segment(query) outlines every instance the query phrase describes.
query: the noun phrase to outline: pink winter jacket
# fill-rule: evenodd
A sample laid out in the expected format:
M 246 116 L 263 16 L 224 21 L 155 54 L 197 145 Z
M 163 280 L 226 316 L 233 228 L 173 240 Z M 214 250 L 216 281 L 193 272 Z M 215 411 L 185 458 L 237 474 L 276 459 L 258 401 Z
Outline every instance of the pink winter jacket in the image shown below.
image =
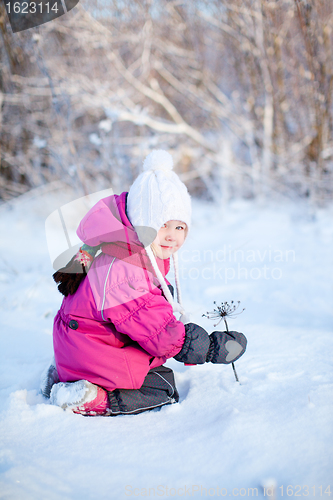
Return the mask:
M 61 381 L 71 381 L 85 379 L 108 390 L 119 389 L 136 389 L 140 388 L 149 370 L 162 364 L 181 350 L 185 336 L 185 326 L 174 317 L 172 308 L 165 298 L 143 247 L 139 241 L 136 232 L 126 216 L 126 192 L 119 196 L 113 195 L 100 201 L 90 210 L 80 223 L 77 233 L 82 242 L 94 247 L 104 242 L 101 254 L 95 258 L 86 278 L 82 281 L 76 293 L 64 298 L 61 307 L 54 320 L 53 340 L 57 370 Z M 169 262 L 156 259 L 162 274 L 169 270 Z

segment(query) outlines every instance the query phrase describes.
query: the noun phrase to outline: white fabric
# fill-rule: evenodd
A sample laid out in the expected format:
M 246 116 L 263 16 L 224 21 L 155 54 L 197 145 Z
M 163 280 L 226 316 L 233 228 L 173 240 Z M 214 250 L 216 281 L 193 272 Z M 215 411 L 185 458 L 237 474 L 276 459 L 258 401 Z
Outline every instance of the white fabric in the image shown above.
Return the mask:
M 178 220 L 186 223 L 189 229 L 191 222 L 191 202 L 189 194 L 186 187 L 172 169 L 173 165 L 173 160 L 171 155 L 167 152 L 163 150 L 153 150 L 145 159 L 143 165 L 143 171 L 134 182 L 129 191 L 127 199 L 127 211 L 131 222 L 134 227 L 139 226 L 148 226 L 158 231 L 168 220 Z
M 181 313 L 183 319 L 188 319 L 181 304 L 181 298 L 177 255 L 173 255 L 177 296 L 177 301 L 174 300 L 163 276 L 159 269 L 154 255 L 150 245 L 154 239 L 145 228 L 152 228 L 157 232 L 167 222 L 171 220 L 178 220 L 186 223 L 189 230 L 191 222 L 191 199 L 186 187 L 173 170 L 173 157 L 165 150 L 153 150 L 145 159 L 143 163 L 143 171 L 134 182 L 129 191 L 127 198 L 127 212 L 131 223 L 136 229 L 141 242 L 143 243 L 166 298 L 173 307 L 173 311 Z
M 158 267 L 155 257 L 152 250 L 150 246 L 145 247 L 148 256 L 151 262 L 157 277 L 161 285 L 164 294 L 169 303 L 171 304 L 173 308 L 173 312 L 178 312 L 182 314 L 185 312 L 181 304 L 174 300 L 165 280 L 161 272 Z
M 94 400 L 97 396 L 97 386 L 91 383 L 86 380 L 81 380 L 74 382 L 68 382 L 66 383 L 60 382 L 54 385 L 53 385 L 50 396 L 50 400 L 51 404 L 59 406 L 63 408 L 80 406 L 86 403 Z
M 189 313 L 184 313 L 184 315 L 183 313 L 179 319 L 179 321 L 180 321 L 185 325 L 192 322 L 192 321 L 191 317 Z
M 177 253 L 174 253 L 172 256 L 173 260 L 175 276 L 176 289 L 177 293 L 177 301 L 181 304 L 182 304 L 181 293 L 180 289 L 179 276 L 178 257 Z

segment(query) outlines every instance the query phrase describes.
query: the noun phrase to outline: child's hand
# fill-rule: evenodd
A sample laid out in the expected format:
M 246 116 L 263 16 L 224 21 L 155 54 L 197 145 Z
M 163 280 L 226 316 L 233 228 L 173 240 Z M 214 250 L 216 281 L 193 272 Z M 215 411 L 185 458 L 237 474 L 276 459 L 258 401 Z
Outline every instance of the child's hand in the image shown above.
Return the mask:
M 181 350 L 174 358 L 178 361 L 185 363 L 186 365 L 201 364 L 207 362 L 228 364 L 239 358 L 245 351 L 247 343 L 246 337 L 242 333 L 233 331 L 231 332 L 214 332 L 210 335 L 199 325 L 192 323 L 185 324 L 185 340 Z
M 212 333 L 209 337 L 210 341 L 210 346 L 208 352 L 206 361 L 208 362 L 228 364 L 238 359 L 245 351 L 247 343 L 247 339 L 242 333 L 234 331 L 228 332 L 217 332 Z
M 185 340 L 183 346 L 181 350 L 174 358 L 178 361 L 182 362 L 186 364 L 201 364 L 205 363 L 208 351 L 210 344 L 210 340 L 207 332 L 203 328 L 196 324 L 192 323 L 187 323 L 185 326 Z

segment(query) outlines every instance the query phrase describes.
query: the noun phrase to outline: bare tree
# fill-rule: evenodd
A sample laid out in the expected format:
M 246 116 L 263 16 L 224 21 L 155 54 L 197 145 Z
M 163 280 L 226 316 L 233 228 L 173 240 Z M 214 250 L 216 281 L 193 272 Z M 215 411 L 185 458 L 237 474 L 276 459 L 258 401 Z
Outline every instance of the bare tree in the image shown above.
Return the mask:
M 332 195 L 332 25 L 333 7 L 330 0 L 282 0 L 278 2 L 259 0 L 195 0 L 117 1 L 91 0 L 84 2 L 64 17 L 22 34 L 11 35 L 1 6 L 1 50 L 3 55 L 1 88 L 2 110 L 1 197 L 10 196 L 10 183 L 25 187 L 60 178 L 76 185 L 82 192 L 112 184 L 115 190 L 125 188 L 136 176 L 141 159 L 153 147 L 167 148 L 173 153 L 178 171 L 193 193 L 218 198 L 236 193 L 243 196 L 267 195 L 277 191 L 308 196 L 317 204 Z

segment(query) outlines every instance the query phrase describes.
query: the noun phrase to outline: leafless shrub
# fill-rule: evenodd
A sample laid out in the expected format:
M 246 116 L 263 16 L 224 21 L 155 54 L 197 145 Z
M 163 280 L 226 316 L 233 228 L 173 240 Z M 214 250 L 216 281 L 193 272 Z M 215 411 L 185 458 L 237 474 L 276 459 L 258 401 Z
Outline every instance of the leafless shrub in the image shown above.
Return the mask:
M 75 185 L 81 193 L 112 185 L 116 192 L 126 188 L 136 175 L 143 156 L 154 147 L 168 148 L 173 154 L 178 171 L 193 193 L 217 198 L 230 196 L 234 193 L 243 196 L 271 195 L 273 191 L 310 197 L 314 203 L 321 203 L 332 196 L 332 89 L 333 81 L 332 38 L 333 6 L 330 0 L 282 0 L 278 2 L 257 0 L 190 0 L 122 1 L 82 0 L 76 9 L 61 18 L 38 28 L 12 35 L 6 21 L 4 9 L 0 4 L 2 75 L 0 82 L 1 116 L 1 145 L 0 196 L 4 198 L 45 182 L 61 178 Z

